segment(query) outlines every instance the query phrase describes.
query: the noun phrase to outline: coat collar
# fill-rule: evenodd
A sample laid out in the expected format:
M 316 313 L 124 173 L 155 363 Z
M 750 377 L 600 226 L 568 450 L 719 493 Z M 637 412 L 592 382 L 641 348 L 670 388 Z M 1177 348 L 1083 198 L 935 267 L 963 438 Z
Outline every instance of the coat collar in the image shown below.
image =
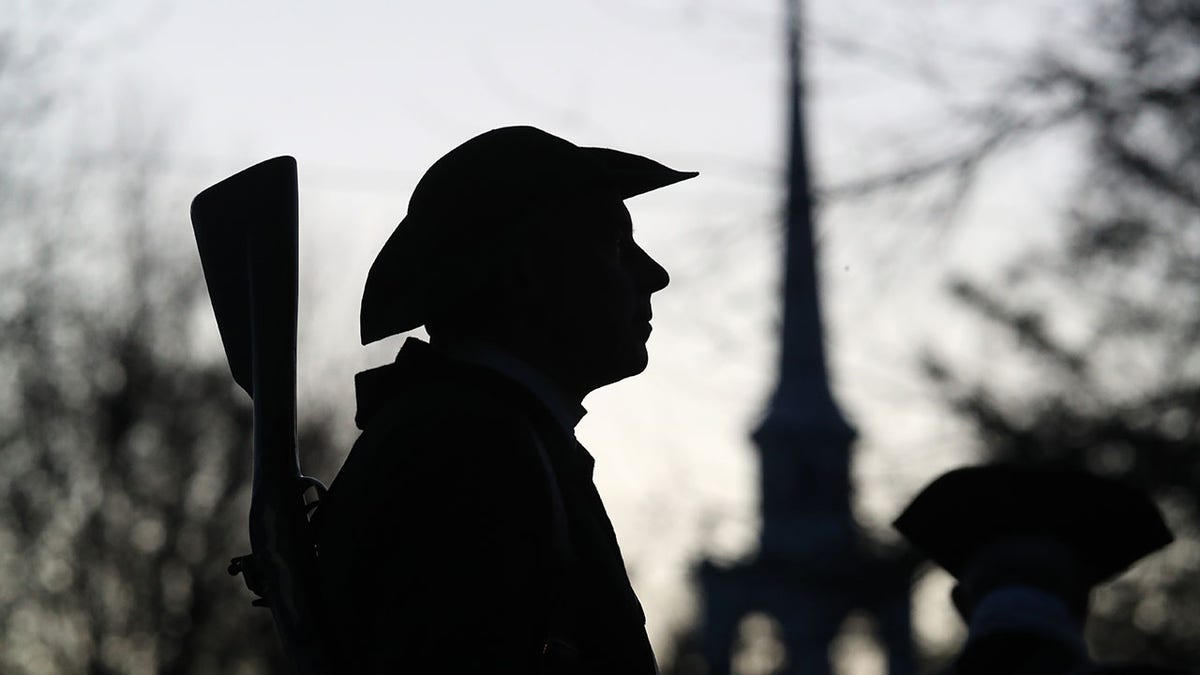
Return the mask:
M 529 399 L 526 408 L 538 421 L 535 426 L 555 435 L 556 440 L 546 443 L 558 471 L 590 480 L 594 469 L 595 460 L 574 438 L 574 423 L 585 412 L 580 405 L 577 411 L 558 414 L 566 416 L 560 420 L 544 398 L 531 391 L 529 386 L 494 369 L 452 358 L 442 350 L 416 338 L 409 338 L 398 353 L 395 362 L 358 373 L 355 377 L 357 411 L 355 421 L 358 428 L 363 430 L 383 410 L 387 403 L 408 385 L 428 382 L 445 376 L 456 368 L 462 371 L 472 371 L 519 397 Z
M 545 374 L 510 352 L 487 342 L 472 340 L 462 340 L 452 342 L 440 348 L 445 355 L 456 362 L 479 367 L 492 371 L 520 385 L 542 404 L 565 434 L 573 438 L 575 428 L 587 411 L 584 407 L 571 399 Z
M 484 371 L 516 386 L 533 399 L 547 412 L 557 428 L 570 439 L 574 441 L 574 428 L 586 412 L 583 406 L 570 400 L 550 379 L 520 359 L 499 348 L 480 342 L 461 342 L 447 348 L 435 347 L 417 338 L 408 338 L 392 363 L 355 374 L 356 403 L 357 407 L 355 421 L 359 429 L 363 429 L 395 393 L 407 383 L 421 382 L 456 368 Z

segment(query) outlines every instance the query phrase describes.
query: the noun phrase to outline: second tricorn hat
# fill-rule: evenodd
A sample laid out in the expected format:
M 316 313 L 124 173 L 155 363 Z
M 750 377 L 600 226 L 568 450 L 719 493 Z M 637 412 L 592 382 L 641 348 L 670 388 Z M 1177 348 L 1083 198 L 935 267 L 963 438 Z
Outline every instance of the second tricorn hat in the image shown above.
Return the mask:
M 371 266 L 364 289 L 360 317 L 361 340 L 364 345 L 426 324 L 432 305 L 440 298 L 472 292 L 485 282 L 486 266 L 478 264 L 484 257 L 498 255 L 515 234 L 513 225 L 536 204 L 564 192 L 601 189 L 622 200 L 693 177 L 698 173 L 677 171 L 645 157 L 606 148 L 581 147 L 532 126 L 496 128 L 466 141 L 435 162 L 418 183 L 410 199 L 408 213 L 392 233 Z
M 1174 539 L 1156 505 L 1140 491 L 1117 481 L 1080 472 L 1000 464 L 960 468 L 946 473 L 924 488 L 893 523 L 910 543 L 957 578 L 984 546 L 1007 536 L 1033 534 L 1047 535 L 1066 544 L 1088 563 L 1090 578 L 1083 580 L 1091 587 L 1121 572 L 1141 558 L 1169 544 Z

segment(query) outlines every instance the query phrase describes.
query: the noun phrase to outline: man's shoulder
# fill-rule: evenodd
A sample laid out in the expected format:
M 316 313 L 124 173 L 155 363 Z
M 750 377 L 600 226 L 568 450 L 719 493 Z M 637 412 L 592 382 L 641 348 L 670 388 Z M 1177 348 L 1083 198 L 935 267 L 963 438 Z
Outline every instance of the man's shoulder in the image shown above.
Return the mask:
M 407 383 L 391 392 L 376 408 L 353 447 L 335 482 L 362 484 L 383 480 L 403 479 L 450 470 L 456 474 L 475 473 L 499 477 L 521 470 L 524 465 L 536 460 L 536 434 L 528 406 L 519 392 L 485 375 L 455 370 Z
M 323 520 L 339 521 L 401 508 L 406 502 L 427 500 L 432 493 L 444 494 L 456 490 L 487 493 L 497 490 L 512 490 L 517 483 L 538 480 L 536 434 L 519 402 L 487 383 L 449 373 L 444 377 L 406 384 L 381 402 L 357 439 L 330 488 Z

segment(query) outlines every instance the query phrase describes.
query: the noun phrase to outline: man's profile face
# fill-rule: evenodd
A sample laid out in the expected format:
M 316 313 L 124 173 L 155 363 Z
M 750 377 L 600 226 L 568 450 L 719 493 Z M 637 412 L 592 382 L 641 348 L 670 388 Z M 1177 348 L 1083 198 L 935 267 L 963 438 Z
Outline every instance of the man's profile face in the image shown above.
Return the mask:
M 566 362 L 578 371 L 575 375 L 592 389 L 641 372 L 649 362 L 645 343 L 650 335 L 651 295 L 667 286 L 669 279 L 667 271 L 634 242 L 630 215 L 622 201 L 611 193 L 590 192 L 555 205 L 549 212 L 549 244 L 541 253 L 547 257 L 544 296 L 548 301 L 541 308 Z

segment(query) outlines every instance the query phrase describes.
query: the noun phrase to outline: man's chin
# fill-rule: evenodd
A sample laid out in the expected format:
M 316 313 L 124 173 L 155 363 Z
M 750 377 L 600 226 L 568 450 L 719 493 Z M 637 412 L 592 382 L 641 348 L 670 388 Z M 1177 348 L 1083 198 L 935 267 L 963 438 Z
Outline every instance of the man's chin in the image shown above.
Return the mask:
M 622 361 L 622 373 L 618 379 L 623 379 L 637 375 L 645 371 L 648 365 L 649 360 L 648 351 L 644 343 L 639 343 L 631 347 L 626 353 L 625 357 Z
M 610 366 L 599 377 L 600 383 L 597 388 L 609 385 L 642 373 L 648 367 L 648 354 L 644 345 L 638 345 L 626 351 L 617 358 L 610 361 Z

